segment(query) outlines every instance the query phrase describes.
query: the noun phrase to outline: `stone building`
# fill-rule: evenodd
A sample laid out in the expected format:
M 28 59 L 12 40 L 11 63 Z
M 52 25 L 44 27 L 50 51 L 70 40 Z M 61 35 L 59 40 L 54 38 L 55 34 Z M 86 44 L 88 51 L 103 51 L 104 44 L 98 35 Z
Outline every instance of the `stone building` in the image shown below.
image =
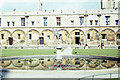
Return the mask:
M 0 45 L 5 46 L 41 46 L 50 45 L 48 46 L 56 45 L 58 44 L 58 40 L 56 34 L 60 35 L 59 36 L 59 40 L 62 46 L 63 45 L 71 45 L 76 46 L 74 45 L 87 46 L 100 46 L 100 47 L 104 46 L 102 45 L 112 47 L 110 46 L 116 47 L 120 46 L 120 38 L 119 19 L 119 0 L 101 0 L 101 9 L 99 10 L 84 10 L 86 11 L 78 10 L 80 11 L 74 10 L 69 11 L 65 10 L 57 11 L 53 10 L 53 11 L 42 10 L 42 3 L 40 2 L 39 4 L 38 11 L 34 12 L 18 12 L 14 11 L 10 12 L 0 12 Z

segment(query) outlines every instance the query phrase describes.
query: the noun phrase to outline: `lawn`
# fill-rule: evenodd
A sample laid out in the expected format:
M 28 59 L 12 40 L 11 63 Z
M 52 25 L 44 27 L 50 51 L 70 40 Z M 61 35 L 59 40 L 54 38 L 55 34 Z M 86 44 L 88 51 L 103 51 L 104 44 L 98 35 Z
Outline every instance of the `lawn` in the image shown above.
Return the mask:
M 21 56 L 34 55 L 52 55 L 56 54 L 57 50 L 55 49 L 2 49 L 2 57 L 16 56 Z
M 101 79 L 104 80 L 120 80 L 120 78 L 113 78 L 111 79 Z
M 89 55 L 102 56 L 110 56 L 113 57 L 111 56 L 116 57 L 120 56 L 120 54 L 118 56 L 118 52 L 119 54 L 120 52 L 120 50 L 116 49 L 73 49 L 72 54 L 83 55 Z
M 55 49 L 2 49 L 2 55 L 0 56 L 4 57 L 17 56 L 21 56 L 36 55 L 53 55 L 58 54 L 56 52 L 58 51 Z M 118 49 L 73 49 L 72 54 L 79 55 L 88 55 L 103 56 L 109 56 L 118 57 L 118 53 L 120 52 L 120 50 L 118 51 Z M 119 55 L 120 57 L 120 54 Z

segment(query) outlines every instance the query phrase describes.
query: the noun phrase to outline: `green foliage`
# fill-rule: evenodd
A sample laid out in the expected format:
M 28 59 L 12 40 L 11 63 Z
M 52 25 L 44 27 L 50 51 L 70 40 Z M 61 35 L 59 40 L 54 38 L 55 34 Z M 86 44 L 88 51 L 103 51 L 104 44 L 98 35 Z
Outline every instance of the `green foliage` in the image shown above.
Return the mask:
M 120 80 L 120 78 L 113 78 L 111 79 L 101 79 L 104 80 Z
M 35 55 L 52 55 L 56 54 L 57 49 L 56 51 L 56 49 L 2 49 L 2 55 L 0 55 L 4 57 L 15 56 L 22 56 Z
M 72 54 L 76 54 L 77 51 L 77 55 L 88 55 L 101 56 L 109 56 L 118 57 L 119 56 L 118 52 L 120 52 L 120 50 L 116 49 L 73 49 Z
M 0 56 L 4 57 L 17 56 L 21 56 L 36 55 L 52 55 L 56 54 L 57 50 L 55 49 L 2 49 L 2 55 Z M 111 56 L 116 57 L 120 56 L 120 54 L 118 54 L 120 51 L 120 50 L 116 49 L 73 49 L 72 54 L 81 55 L 88 55 L 103 56 Z

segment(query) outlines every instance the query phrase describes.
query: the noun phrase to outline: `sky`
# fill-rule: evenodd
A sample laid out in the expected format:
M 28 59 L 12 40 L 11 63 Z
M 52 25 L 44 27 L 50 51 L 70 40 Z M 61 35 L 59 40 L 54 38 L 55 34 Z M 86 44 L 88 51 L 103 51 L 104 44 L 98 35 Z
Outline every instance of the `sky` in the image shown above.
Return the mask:
M 100 9 L 100 1 L 102 0 L 40 0 L 42 2 L 43 6 L 43 10 L 49 10 L 47 11 L 56 10 L 96 10 Z M 0 11 L 13 11 L 11 10 L 16 9 L 16 11 L 37 11 L 38 9 L 38 4 L 39 0 L 4 0 L 0 0 Z

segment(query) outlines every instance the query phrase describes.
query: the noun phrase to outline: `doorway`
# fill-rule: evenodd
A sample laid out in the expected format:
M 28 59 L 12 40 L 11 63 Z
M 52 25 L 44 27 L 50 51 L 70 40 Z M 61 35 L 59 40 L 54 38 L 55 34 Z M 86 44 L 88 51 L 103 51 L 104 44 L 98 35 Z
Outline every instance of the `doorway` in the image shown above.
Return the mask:
M 9 45 L 13 45 L 13 38 L 11 37 L 7 38 L 9 39 Z
M 80 40 L 79 42 L 80 38 L 81 37 L 75 37 L 75 44 L 80 44 Z
M 43 45 L 44 43 L 44 38 L 43 37 L 39 37 L 40 41 L 40 45 Z

